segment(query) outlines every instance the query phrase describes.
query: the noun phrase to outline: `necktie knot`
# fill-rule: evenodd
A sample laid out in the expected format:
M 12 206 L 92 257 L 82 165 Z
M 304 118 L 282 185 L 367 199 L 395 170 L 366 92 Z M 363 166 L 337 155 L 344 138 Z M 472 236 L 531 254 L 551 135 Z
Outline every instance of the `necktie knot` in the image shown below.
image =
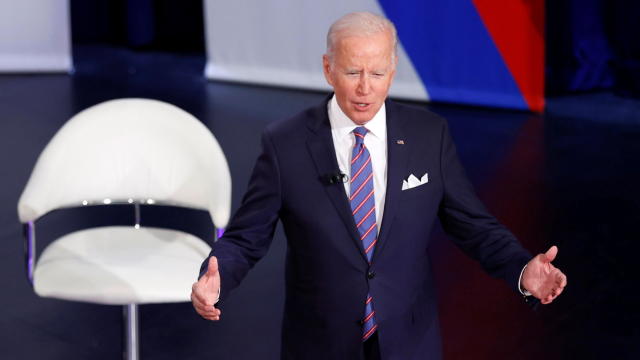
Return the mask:
M 364 126 L 359 126 L 361 127 L 356 127 L 353 131 L 355 138 L 356 142 L 356 146 L 361 146 L 364 142 L 364 138 L 368 131 Z

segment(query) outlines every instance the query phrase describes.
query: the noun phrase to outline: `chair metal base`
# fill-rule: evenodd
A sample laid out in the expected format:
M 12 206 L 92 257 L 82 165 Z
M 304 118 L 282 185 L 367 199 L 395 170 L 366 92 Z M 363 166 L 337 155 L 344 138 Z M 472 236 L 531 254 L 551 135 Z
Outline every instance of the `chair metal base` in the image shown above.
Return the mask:
M 139 360 L 139 348 L 138 305 L 136 304 L 124 305 L 123 309 L 125 332 L 125 349 L 123 356 L 125 360 Z

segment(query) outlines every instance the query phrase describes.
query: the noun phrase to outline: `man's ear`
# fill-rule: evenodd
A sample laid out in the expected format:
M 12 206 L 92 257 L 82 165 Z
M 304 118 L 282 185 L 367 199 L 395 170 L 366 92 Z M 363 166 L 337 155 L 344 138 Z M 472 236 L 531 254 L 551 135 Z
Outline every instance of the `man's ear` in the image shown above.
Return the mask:
M 323 67 L 323 72 L 327 83 L 333 87 L 332 75 L 331 62 L 328 55 L 324 54 L 322 59 Z

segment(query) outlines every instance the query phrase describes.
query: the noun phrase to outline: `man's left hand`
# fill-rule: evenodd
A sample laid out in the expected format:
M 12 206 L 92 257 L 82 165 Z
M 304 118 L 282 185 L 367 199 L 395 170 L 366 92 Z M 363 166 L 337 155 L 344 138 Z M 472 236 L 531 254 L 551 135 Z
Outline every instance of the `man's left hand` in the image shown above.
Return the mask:
M 555 258 L 558 252 L 557 246 L 553 246 L 544 254 L 540 254 L 530 260 L 523 274 L 521 284 L 523 288 L 531 293 L 532 295 L 540 300 L 542 304 L 550 304 L 556 297 L 560 295 L 567 284 L 567 277 L 557 268 L 551 263 Z

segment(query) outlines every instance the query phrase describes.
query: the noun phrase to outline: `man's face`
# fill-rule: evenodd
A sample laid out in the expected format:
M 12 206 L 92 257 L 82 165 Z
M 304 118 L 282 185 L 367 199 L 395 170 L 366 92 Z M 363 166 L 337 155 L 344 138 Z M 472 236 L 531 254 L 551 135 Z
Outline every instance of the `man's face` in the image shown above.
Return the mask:
M 392 60 L 393 48 L 393 41 L 391 35 L 387 32 L 380 32 L 376 34 L 365 36 L 352 36 L 339 38 L 334 46 L 333 63 L 325 54 L 323 58 L 324 75 L 327 81 L 333 88 L 339 105 L 343 112 L 356 124 L 362 125 L 371 120 L 378 111 L 386 98 L 395 73 L 395 64 Z

